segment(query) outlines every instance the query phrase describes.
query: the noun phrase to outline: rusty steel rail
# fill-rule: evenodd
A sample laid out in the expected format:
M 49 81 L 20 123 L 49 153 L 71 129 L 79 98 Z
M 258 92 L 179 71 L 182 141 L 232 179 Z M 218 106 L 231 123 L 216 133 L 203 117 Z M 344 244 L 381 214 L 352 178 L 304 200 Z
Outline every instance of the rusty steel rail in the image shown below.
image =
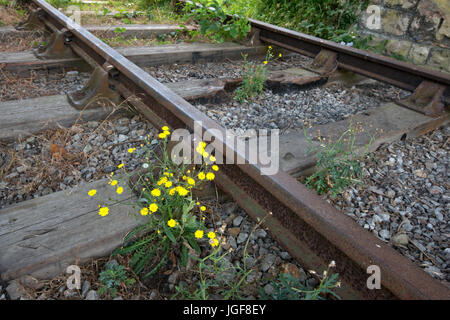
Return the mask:
M 336 269 L 342 282 L 342 286 L 336 293 L 345 299 L 450 299 L 450 290 L 428 275 L 406 258 L 368 232 L 364 230 L 352 220 L 325 202 L 315 193 L 287 174 L 282 172 L 269 176 L 261 175 L 261 166 L 253 164 L 222 165 L 216 179 L 218 186 L 231 195 L 242 208 L 255 219 L 262 219 L 270 234 L 298 261 L 307 268 L 322 272 L 332 260 L 336 261 Z M 188 128 L 192 131 L 197 120 L 200 124 L 203 132 L 214 128 L 223 135 L 215 136 L 215 142 L 223 145 L 226 155 L 242 160 L 247 160 L 246 155 L 242 154 L 225 140 L 225 129 L 141 69 L 80 26 L 76 25 L 64 15 L 43 0 L 32 0 L 44 13 L 44 19 L 48 20 L 60 30 L 68 29 L 71 40 L 68 45 L 73 45 L 100 66 L 107 64 L 113 68 L 114 79 L 129 92 L 141 99 L 139 110 L 154 124 L 166 123 L 173 128 Z M 378 265 L 381 270 L 381 280 L 382 288 L 378 290 L 368 290 L 366 284 L 368 276 L 366 270 L 369 265 Z
M 371 52 L 358 49 L 308 35 L 259 21 L 250 19 L 251 26 L 259 30 L 260 40 L 266 43 L 276 45 L 280 47 L 312 57 L 316 57 L 321 50 L 328 50 L 337 53 L 337 61 L 340 68 L 364 75 L 371 78 L 385 82 L 406 90 L 413 91 L 424 81 L 431 81 L 446 86 L 447 88 L 444 94 L 448 99 L 450 96 L 450 75 L 411 64 L 380 55 Z

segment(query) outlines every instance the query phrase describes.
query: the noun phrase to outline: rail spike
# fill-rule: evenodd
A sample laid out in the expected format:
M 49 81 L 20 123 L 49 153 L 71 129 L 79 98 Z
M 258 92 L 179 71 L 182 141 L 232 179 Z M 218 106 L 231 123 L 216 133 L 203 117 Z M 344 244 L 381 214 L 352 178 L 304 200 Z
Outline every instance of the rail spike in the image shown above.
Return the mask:
M 44 15 L 45 15 L 44 11 L 40 8 L 36 10 L 31 10 L 31 12 L 27 19 L 28 20 L 23 21 L 16 25 L 16 30 L 38 31 L 39 30 L 45 29 L 45 25 L 43 21 Z
M 117 92 L 113 90 L 113 86 L 110 82 L 109 77 L 114 77 L 116 69 L 108 63 L 106 63 L 101 67 L 99 66 L 95 68 L 87 84 L 79 90 L 72 91 L 67 93 L 68 102 L 75 108 L 79 110 L 89 109 L 101 107 L 112 106 L 110 105 L 116 106 L 121 103 L 121 97 Z

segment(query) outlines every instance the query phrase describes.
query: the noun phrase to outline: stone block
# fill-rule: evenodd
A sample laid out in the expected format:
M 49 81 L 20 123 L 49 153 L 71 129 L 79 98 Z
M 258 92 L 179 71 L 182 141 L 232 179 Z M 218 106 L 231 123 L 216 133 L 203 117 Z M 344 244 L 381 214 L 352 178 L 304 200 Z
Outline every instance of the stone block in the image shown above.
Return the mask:
M 412 45 L 412 43 L 408 41 L 407 41 L 392 39 L 391 41 L 390 39 L 386 46 L 386 53 L 390 55 L 396 54 L 401 56 L 407 58 Z
M 425 63 L 430 51 L 430 48 L 425 46 L 421 46 L 416 44 L 413 44 L 411 50 L 410 50 L 408 59 L 415 64 L 419 64 L 421 65 Z
M 410 21 L 410 17 L 406 13 L 402 13 L 391 9 L 386 9 L 382 15 L 382 19 L 381 24 L 384 32 L 398 36 L 405 35 L 409 25 Z
M 445 72 L 450 73 L 450 50 L 442 49 L 438 49 L 436 48 L 432 50 L 432 51 L 429 59 L 427 65 L 437 70 Z

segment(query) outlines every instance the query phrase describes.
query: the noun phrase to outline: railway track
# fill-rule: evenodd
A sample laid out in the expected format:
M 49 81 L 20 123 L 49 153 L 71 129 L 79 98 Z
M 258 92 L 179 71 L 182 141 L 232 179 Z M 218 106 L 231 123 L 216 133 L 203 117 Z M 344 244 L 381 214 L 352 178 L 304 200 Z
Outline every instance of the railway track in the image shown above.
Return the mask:
M 264 220 L 264 225 L 272 236 L 294 258 L 307 268 L 320 271 L 325 270 L 331 260 L 335 261 L 343 285 L 336 293 L 346 299 L 450 299 L 450 290 L 382 241 L 363 229 L 293 177 L 307 174 L 315 164 L 315 158 L 304 154 L 307 143 L 304 135 L 294 132 L 280 137 L 280 172 L 272 175 L 262 175 L 263 165 L 249 163 L 249 157 L 224 138 L 226 129 L 187 101 L 211 97 L 228 90 L 236 82 L 204 80 L 186 90 L 188 83 L 167 85 L 161 83 L 141 68 L 157 64 L 194 62 L 236 57 L 243 52 L 258 54 L 265 45 L 272 45 L 310 57 L 312 61 L 309 65 L 282 72 L 273 72 L 269 78 L 274 89 L 284 85 L 305 86 L 325 82 L 339 77 L 339 70 L 346 70 L 387 83 L 412 92 L 409 96 L 355 116 L 356 120 L 385 132 L 371 145 L 374 150 L 383 143 L 425 134 L 448 122 L 448 106 L 450 94 L 450 75 L 433 71 L 312 37 L 257 21 L 252 20 L 251 47 L 217 47 L 213 52 L 211 46 L 197 47 L 178 47 L 173 50 L 136 53 L 132 48 L 127 52 L 114 50 L 44 1 L 32 0 L 37 9 L 29 21 L 43 25 L 54 32 L 54 42 L 37 53 L 39 60 L 28 54 L 19 55 L 15 61 L 4 55 L 0 57 L 5 69 L 12 72 L 28 72 L 33 69 L 71 67 L 75 62 L 82 64 L 84 69 L 94 69 L 90 82 L 90 90 L 69 95 L 69 103 L 60 97 L 55 100 L 33 101 L 35 113 L 27 115 L 12 102 L 1 107 L 7 111 L 0 120 L 0 139 L 15 139 L 20 135 L 37 133 L 49 119 L 40 110 L 47 105 L 46 113 L 59 112 L 56 122 L 68 124 L 75 122 L 80 111 L 96 96 L 101 95 L 119 103 L 125 99 L 157 128 L 168 124 L 172 129 L 187 128 L 192 132 L 199 122 L 202 133 L 216 129 L 215 143 L 223 147 L 223 157 L 235 159 L 237 164 L 223 164 L 216 178 L 216 185 L 230 196 L 256 221 Z M 102 181 L 86 186 L 75 188 L 72 197 L 62 202 L 57 200 L 62 194 L 49 195 L 53 201 L 37 198 L 0 210 L 0 271 L 4 280 L 11 280 L 32 272 L 45 276 L 63 270 L 62 266 L 79 258 L 105 255 L 119 245 L 123 235 L 140 222 L 120 215 L 119 209 L 111 215 L 115 216 L 106 223 L 99 218 L 91 219 L 93 210 L 82 198 L 93 185 L 100 190 Z M 348 126 L 349 119 L 308 129 L 309 134 L 316 138 L 317 128 L 336 139 Z M 381 289 L 371 290 L 366 287 L 367 267 L 377 264 L 381 271 Z M 103 118 L 111 111 L 104 108 L 86 109 L 86 120 Z M 65 237 L 73 240 L 50 251 L 33 246 L 33 239 L 49 246 Z M 39 228 L 23 221 L 31 215 L 30 209 L 41 214 L 32 217 L 37 225 L 44 220 L 51 221 L 52 228 L 44 223 Z M 67 228 L 63 228 L 64 220 L 73 215 L 77 216 Z M 51 217 L 47 216 L 50 203 L 57 203 Z M 39 115 L 44 115 L 33 127 L 28 124 Z M 92 241 L 88 230 L 102 235 Z M 363 147 L 368 142 L 361 137 L 357 145 Z M 91 226 L 80 235 L 81 226 Z M 67 211 L 65 219 L 58 212 Z M 25 114 L 25 119 L 17 116 Z

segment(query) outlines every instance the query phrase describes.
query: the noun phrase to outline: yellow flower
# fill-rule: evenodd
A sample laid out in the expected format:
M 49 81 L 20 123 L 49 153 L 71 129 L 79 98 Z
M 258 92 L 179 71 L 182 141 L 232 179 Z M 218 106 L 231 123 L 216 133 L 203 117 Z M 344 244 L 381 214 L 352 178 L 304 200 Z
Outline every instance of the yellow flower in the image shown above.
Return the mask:
M 209 153 L 205 151 L 203 151 L 202 155 L 204 158 L 208 158 L 209 157 Z
M 177 222 L 173 219 L 170 219 L 167 223 L 169 227 L 173 228 L 174 226 L 175 228 L 176 223 Z
M 216 160 L 216 158 L 215 157 L 211 155 L 210 160 L 211 162 L 215 162 Z
M 109 211 L 109 208 L 107 207 L 101 207 L 99 210 L 99 215 L 103 217 L 107 215 L 108 215 Z
M 172 186 L 172 182 L 171 181 L 167 181 L 165 184 L 166 189 L 167 188 L 170 188 Z
M 163 139 L 167 136 L 163 133 L 161 133 L 157 136 L 161 139 Z
M 217 239 L 211 239 L 209 242 L 212 247 L 214 247 L 218 246 L 219 242 Z
M 197 205 L 200 205 L 200 202 L 196 202 Z
M 146 216 L 147 215 L 149 211 L 148 208 L 143 208 L 140 210 L 140 214 L 144 216 Z
M 159 186 L 166 183 L 167 182 L 167 178 L 165 177 L 164 177 L 160 179 L 157 183 Z
M 92 197 L 93 196 L 98 192 L 94 189 L 93 189 L 89 191 L 88 194 L 88 195 Z
M 272 46 L 267 47 L 270 49 L 272 49 Z
M 130 154 L 134 152 L 136 149 L 137 148 L 129 148 L 128 150 L 128 154 L 129 152 Z
M 201 239 L 203 237 L 204 233 L 205 232 L 201 230 L 197 230 L 194 235 L 196 235 L 194 236 L 198 239 Z
M 205 206 L 201 206 L 200 209 L 202 211 L 206 211 L 206 207 Z
M 151 191 L 151 195 L 155 197 L 159 197 L 161 195 L 161 191 L 158 189 L 154 189 Z
M 269 61 L 264 61 L 265 66 L 268 62 Z
M 176 188 L 173 188 L 169 190 L 169 195 L 173 196 L 175 194 L 176 190 Z
M 163 131 L 167 131 L 170 129 L 166 126 L 163 126 L 162 129 Z
M 158 209 L 158 205 L 156 203 L 152 203 L 149 207 L 150 211 L 153 213 L 157 211 Z
M 123 187 L 118 187 L 116 191 L 118 193 L 116 194 L 120 194 L 119 195 L 123 193 Z
M 201 172 L 198 174 L 198 178 L 201 180 L 204 180 L 206 176 L 205 175 L 203 172 Z
M 212 168 L 214 171 L 218 171 L 219 169 L 220 168 L 216 165 L 213 165 Z
M 169 176 L 169 173 L 168 172 L 164 172 L 163 175 L 168 176 Z
M 210 172 L 206 174 L 206 176 L 207 180 L 211 181 L 214 180 L 215 176 L 214 173 Z
M 216 236 L 214 232 L 209 232 L 207 236 L 209 237 L 207 238 L 214 239 L 215 239 Z
M 117 185 L 118 181 L 117 180 L 113 180 L 113 182 L 112 180 L 110 184 L 113 186 Z
M 193 185 L 195 185 L 195 180 L 191 178 L 188 178 L 187 180 L 188 184 Z
M 183 187 L 177 187 L 177 191 L 179 194 L 179 195 L 183 196 L 187 195 L 189 191 Z
M 281 52 L 279 55 L 280 59 L 282 56 Z
M 122 163 L 118 165 L 118 168 L 121 168 L 125 165 Z
M 167 136 L 171 135 L 170 134 L 170 131 L 164 131 L 163 133 Z

